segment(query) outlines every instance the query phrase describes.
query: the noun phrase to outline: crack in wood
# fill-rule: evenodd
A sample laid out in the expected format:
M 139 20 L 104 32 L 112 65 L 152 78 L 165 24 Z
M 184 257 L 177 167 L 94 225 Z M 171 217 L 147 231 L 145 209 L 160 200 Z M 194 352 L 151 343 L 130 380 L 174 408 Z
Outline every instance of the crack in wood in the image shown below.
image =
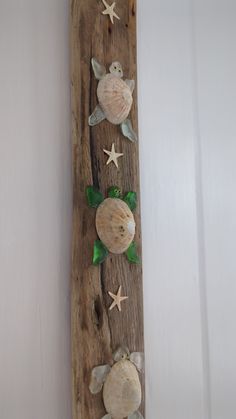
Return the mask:
M 103 306 L 101 301 L 101 297 L 99 296 L 98 295 L 94 301 L 93 311 L 94 317 L 94 321 L 98 329 L 98 330 L 102 328 L 103 324 Z

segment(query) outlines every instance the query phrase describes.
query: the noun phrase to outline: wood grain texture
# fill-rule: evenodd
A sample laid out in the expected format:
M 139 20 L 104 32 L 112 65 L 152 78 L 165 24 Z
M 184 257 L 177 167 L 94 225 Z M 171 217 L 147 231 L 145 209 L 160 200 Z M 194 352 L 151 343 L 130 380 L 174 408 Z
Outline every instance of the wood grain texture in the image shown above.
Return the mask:
M 88 390 L 91 371 L 94 366 L 112 362 L 112 353 L 118 345 L 127 345 L 131 351 L 144 351 L 143 334 L 142 271 L 141 265 L 130 265 L 124 255 L 110 255 L 100 267 L 92 266 L 93 243 L 97 236 L 95 228 L 95 210 L 88 207 L 85 197 L 85 190 L 88 184 L 93 184 L 105 194 L 110 186 L 117 185 L 124 191 L 134 190 L 139 194 L 138 144 L 133 144 L 122 136 L 119 128 L 105 121 L 93 128 L 88 126 L 88 117 L 97 104 L 96 90 L 97 84 L 90 63 L 93 56 L 106 65 L 107 70 L 112 61 L 119 60 L 123 66 L 124 77 L 137 80 L 136 73 L 136 1 L 118 0 L 115 10 L 121 19 L 112 25 L 108 17 L 101 14 L 104 8 L 101 0 L 72 0 L 71 5 L 71 58 L 72 124 L 73 156 L 73 227 L 72 272 L 72 345 L 73 419 L 101 419 L 105 413 L 101 393 L 93 397 Z M 116 292 L 120 284 L 124 294 L 130 296 L 121 313 L 116 310 L 109 311 L 110 299 L 108 291 Z M 117 151 L 124 153 L 124 157 L 119 162 L 118 171 L 113 164 L 106 166 L 107 157 L 102 148 L 110 149 L 114 141 Z M 137 227 L 135 240 L 138 244 L 138 251 L 141 256 L 140 229 L 140 212 L 138 204 L 135 216 Z M 135 130 L 137 131 L 137 99 L 135 90 L 131 118 Z M 144 399 L 144 377 L 140 377 L 142 382 Z M 144 415 L 144 402 L 141 410 Z

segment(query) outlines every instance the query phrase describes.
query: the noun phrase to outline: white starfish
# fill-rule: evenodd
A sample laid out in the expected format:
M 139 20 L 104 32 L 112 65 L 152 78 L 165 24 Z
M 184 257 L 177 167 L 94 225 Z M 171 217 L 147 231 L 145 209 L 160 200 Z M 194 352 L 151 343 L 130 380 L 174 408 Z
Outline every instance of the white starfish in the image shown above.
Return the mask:
M 102 13 L 104 15 L 109 15 L 110 19 L 113 25 L 114 23 L 114 17 L 118 19 L 119 21 L 120 19 L 120 18 L 114 11 L 115 5 L 116 5 L 115 1 L 112 5 L 109 6 L 106 2 L 105 0 L 102 0 L 103 3 L 106 8 Z
M 113 294 L 114 293 L 108 292 L 108 293 L 113 299 L 114 300 L 109 309 L 110 310 L 111 310 L 115 307 L 117 306 L 119 311 L 121 311 L 121 303 L 124 299 L 125 300 L 129 298 L 126 296 L 121 296 L 121 287 L 122 289 L 121 285 L 118 290 L 117 295 Z
M 123 156 L 123 153 L 116 153 L 115 150 L 115 146 L 113 142 L 112 147 L 111 151 L 110 151 L 103 149 L 104 153 L 106 153 L 109 157 L 109 159 L 108 159 L 106 164 L 108 165 L 112 162 L 114 163 L 117 168 L 118 168 L 118 163 L 117 159 L 122 156 Z

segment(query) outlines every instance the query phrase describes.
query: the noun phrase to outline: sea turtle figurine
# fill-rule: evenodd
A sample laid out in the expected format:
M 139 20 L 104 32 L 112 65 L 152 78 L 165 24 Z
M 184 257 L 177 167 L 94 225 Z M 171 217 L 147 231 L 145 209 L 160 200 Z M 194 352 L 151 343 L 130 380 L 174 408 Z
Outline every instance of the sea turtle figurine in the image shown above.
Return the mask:
M 107 414 L 101 419 L 122 419 L 126 418 L 131 419 L 144 419 L 142 415 L 138 410 L 140 406 L 142 397 L 141 386 L 138 373 L 143 371 L 144 358 L 143 353 L 135 352 L 131 354 L 127 348 L 120 347 L 113 355 L 114 363 L 112 366 L 108 365 L 104 365 L 96 367 L 92 370 L 91 378 L 89 387 L 92 394 L 97 394 L 103 389 L 103 401 Z
M 125 253 L 130 263 L 139 263 L 139 258 L 137 254 L 135 241 L 133 241 L 135 234 L 135 229 L 136 225 L 132 211 L 135 210 L 137 203 L 137 197 L 136 193 L 131 191 L 122 196 L 120 189 L 115 186 L 111 187 L 108 192 L 108 198 L 104 199 L 103 194 L 93 186 L 87 186 L 86 191 L 87 201 L 89 206 L 97 209 L 96 214 L 96 228 L 99 240 L 95 240 L 93 256 L 93 264 L 97 265 L 103 262 L 107 256 L 109 252 L 116 254 L 120 254 Z
M 88 121 L 90 126 L 96 125 L 105 119 L 106 119 L 113 124 L 120 125 L 122 134 L 130 140 L 135 141 L 137 140 L 137 136 L 132 127 L 131 121 L 127 118 L 130 112 L 133 101 L 132 95 L 135 85 L 134 80 L 123 80 L 123 71 L 120 62 L 113 62 L 109 68 L 110 72 L 107 75 L 105 67 L 98 62 L 94 57 L 91 61 L 95 77 L 99 81 L 97 89 L 98 104 L 93 112 L 90 116 Z

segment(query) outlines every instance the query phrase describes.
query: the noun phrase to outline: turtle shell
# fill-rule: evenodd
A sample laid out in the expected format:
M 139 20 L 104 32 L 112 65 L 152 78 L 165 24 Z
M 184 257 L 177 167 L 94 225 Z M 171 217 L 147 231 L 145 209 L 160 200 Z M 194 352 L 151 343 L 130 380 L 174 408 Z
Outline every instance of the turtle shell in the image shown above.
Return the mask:
M 100 239 L 111 253 L 118 254 L 124 253 L 128 248 L 132 242 L 135 234 L 135 222 L 134 217 L 130 209 L 126 203 L 120 199 L 116 198 L 106 198 L 100 205 L 97 210 L 96 215 L 96 225 L 97 233 Z
M 98 83 L 97 94 L 99 103 L 108 121 L 114 124 L 121 124 L 127 117 L 130 111 L 132 104 L 133 100 L 131 91 L 129 87 L 122 79 L 117 77 L 112 74 L 108 74 Z
M 110 414 L 112 418 L 117 419 L 121 419 L 126 418 L 133 413 L 138 410 L 141 403 L 141 387 L 139 378 L 138 373 L 134 365 L 130 361 L 126 360 L 121 360 L 113 365 L 105 381 L 103 389 L 103 399 L 106 411 Z

